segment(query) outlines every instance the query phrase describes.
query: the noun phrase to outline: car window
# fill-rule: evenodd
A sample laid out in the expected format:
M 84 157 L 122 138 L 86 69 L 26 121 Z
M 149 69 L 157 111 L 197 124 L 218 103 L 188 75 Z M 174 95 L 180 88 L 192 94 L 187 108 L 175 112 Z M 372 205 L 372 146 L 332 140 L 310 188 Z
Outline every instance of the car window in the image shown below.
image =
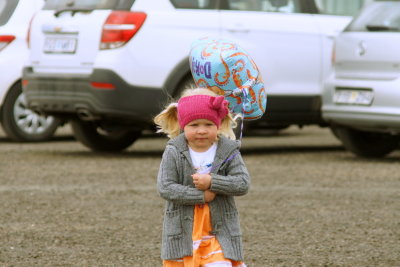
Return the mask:
M 359 12 L 363 6 L 369 3 L 373 2 L 373 0 L 354 0 L 350 1 L 346 0 L 315 0 L 316 3 L 319 10 L 319 13 L 323 14 L 332 15 L 353 16 L 359 13 Z
M 291 13 L 296 13 L 300 12 L 300 0 L 227 0 L 227 6 L 223 6 L 220 8 L 225 9 L 233 10 L 254 11 L 272 12 Z
M 214 0 L 171 0 L 171 2 L 176 8 L 187 9 L 216 9 L 217 7 L 218 1 Z
M 0 26 L 6 24 L 13 13 L 18 3 L 18 1 L 14 0 L 0 0 Z
M 219 8 L 225 10 L 257 11 L 276 12 L 292 13 L 299 12 L 300 8 L 299 3 L 300 0 L 218 0 L 171 0 L 171 2 L 176 8 L 197 9 L 214 9 Z
M 345 30 L 346 31 L 371 31 L 394 32 L 400 32 L 400 2 L 389 1 L 387 2 L 377 2 L 373 4 L 366 7 L 360 15 L 353 20 Z
M 0 14 L 2 14 L 5 8 L 6 2 L 6 0 L 0 0 Z
M 87 9 L 89 10 L 100 9 L 127 10 L 129 10 L 133 4 L 135 0 L 47 0 L 45 4 L 44 9 L 56 10 L 60 10 L 64 9 L 66 10 Z

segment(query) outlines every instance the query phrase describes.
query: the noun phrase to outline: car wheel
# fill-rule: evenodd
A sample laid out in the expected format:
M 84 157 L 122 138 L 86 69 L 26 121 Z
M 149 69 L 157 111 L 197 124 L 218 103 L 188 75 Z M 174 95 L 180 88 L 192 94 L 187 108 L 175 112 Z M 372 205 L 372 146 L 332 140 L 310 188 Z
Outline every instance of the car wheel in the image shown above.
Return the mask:
M 197 86 L 195 83 L 191 74 L 187 74 L 178 85 L 174 93 L 173 97 L 178 100 L 181 96 L 184 90 L 192 88 L 196 88 Z
M 342 127 L 335 127 L 333 131 L 339 138 L 342 142 L 345 148 L 357 155 L 362 157 L 371 158 L 376 158 L 383 157 L 398 148 L 399 144 L 399 137 L 384 133 L 380 133 L 363 131 Z
M 22 142 L 45 141 L 51 138 L 61 122 L 60 120 L 52 116 L 41 115 L 28 108 L 25 96 L 22 92 L 21 84 L 17 82 L 10 90 L 5 98 L 2 113 L 2 125 L 5 132 L 8 137 L 15 141 Z
M 95 151 L 106 152 L 118 152 L 124 150 L 137 140 L 141 135 L 141 131 L 131 131 L 119 129 L 117 130 L 106 130 L 101 127 L 97 124 L 93 122 L 89 122 L 78 120 L 72 120 L 70 123 L 74 135 L 76 139 L 89 148 Z

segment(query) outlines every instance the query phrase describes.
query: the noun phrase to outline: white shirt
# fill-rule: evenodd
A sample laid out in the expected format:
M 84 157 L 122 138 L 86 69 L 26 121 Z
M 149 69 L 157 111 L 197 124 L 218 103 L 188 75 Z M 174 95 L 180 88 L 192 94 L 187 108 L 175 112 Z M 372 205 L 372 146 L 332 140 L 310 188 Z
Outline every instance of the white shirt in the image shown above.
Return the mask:
M 203 152 L 197 152 L 193 150 L 189 147 L 189 150 L 193 165 L 195 168 L 197 173 L 202 174 L 209 173 L 211 170 L 212 164 L 214 160 L 217 148 L 217 144 L 213 142 L 213 144 L 207 151 Z

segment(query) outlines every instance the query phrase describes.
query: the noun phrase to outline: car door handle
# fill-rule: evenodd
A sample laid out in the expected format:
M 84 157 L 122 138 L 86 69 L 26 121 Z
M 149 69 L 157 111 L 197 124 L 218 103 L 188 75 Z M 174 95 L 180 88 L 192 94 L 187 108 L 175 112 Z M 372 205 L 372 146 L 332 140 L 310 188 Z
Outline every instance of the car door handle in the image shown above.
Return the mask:
M 230 32 L 233 33 L 247 33 L 251 30 L 247 29 L 226 29 Z
M 250 29 L 242 26 L 243 25 L 235 25 L 233 26 L 227 27 L 227 31 L 233 33 L 246 33 L 250 32 Z

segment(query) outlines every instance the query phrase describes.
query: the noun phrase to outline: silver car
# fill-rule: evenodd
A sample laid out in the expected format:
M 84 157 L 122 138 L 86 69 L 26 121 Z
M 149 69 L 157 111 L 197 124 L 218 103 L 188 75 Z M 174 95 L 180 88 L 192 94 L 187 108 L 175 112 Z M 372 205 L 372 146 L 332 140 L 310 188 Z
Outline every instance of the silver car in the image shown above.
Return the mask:
M 334 65 L 332 73 L 326 82 L 323 94 L 322 116 L 331 126 L 333 131 L 341 140 L 347 149 L 359 156 L 366 157 L 383 157 L 398 148 L 400 135 L 400 1 L 376 1 L 363 9 L 360 13 L 336 39 L 334 52 L 332 56 Z

